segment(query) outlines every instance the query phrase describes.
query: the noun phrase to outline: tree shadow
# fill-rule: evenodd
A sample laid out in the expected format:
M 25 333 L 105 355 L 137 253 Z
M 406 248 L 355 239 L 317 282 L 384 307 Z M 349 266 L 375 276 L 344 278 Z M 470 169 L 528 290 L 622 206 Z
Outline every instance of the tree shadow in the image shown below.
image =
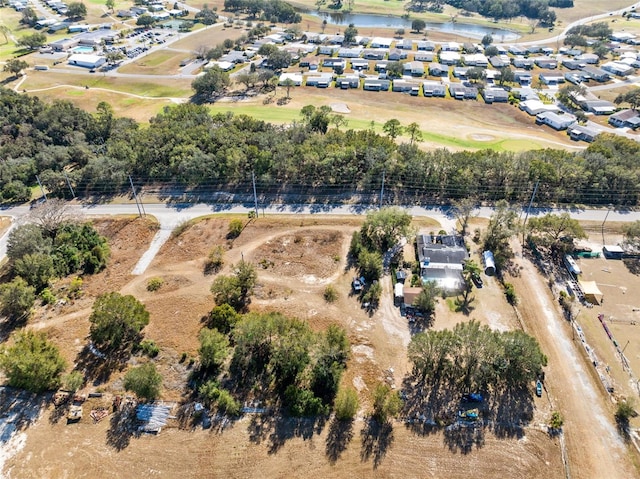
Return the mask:
M 476 300 L 475 296 L 471 296 L 471 292 L 469 289 L 465 289 L 462 295 L 457 297 L 454 301 L 455 311 L 458 312 L 462 312 L 465 316 L 469 316 L 476 308 L 471 304 Z
M 98 352 L 88 344 L 79 352 L 76 358 L 76 367 L 75 369 L 83 373 L 85 382 L 90 382 L 95 386 L 105 383 L 110 379 L 111 374 L 115 371 L 124 369 L 131 354 L 129 350 L 124 349 L 112 352 L 107 356 Z
M 353 420 L 341 421 L 334 417 L 330 424 L 325 446 L 326 455 L 331 464 L 335 464 L 342 454 L 354 436 L 353 424 Z
M 252 417 L 248 428 L 250 441 L 256 444 L 260 444 L 265 441 L 268 441 L 268 454 L 276 454 L 288 440 L 295 438 L 301 438 L 304 440 L 312 440 L 314 434 L 320 434 L 322 431 L 326 422 L 326 417 L 322 416 L 310 418 L 289 418 L 281 416 L 262 414 L 257 414 Z
M 135 405 L 124 405 L 121 409 L 115 412 L 110 419 L 110 426 L 106 435 L 106 444 L 119 452 L 126 448 L 130 443 L 131 437 L 139 437 L 140 433 L 137 429 L 136 424 Z
M 35 422 L 38 418 L 41 410 L 46 404 L 50 398 L 50 395 L 41 395 L 30 393 L 9 387 L 0 387 L 0 420 L 0 446 L 8 442 L 16 432 L 25 430 Z
M 637 276 L 640 275 L 640 259 L 636 258 L 624 258 L 623 263 L 630 273 Z
M 479 420 L 473 423 L 457 422 L 445 428 L 444 435 L 444 442 L 451 452 L 458 453 L 467 454 L 473 451 L 474 447 L 478 449 L 484 446 L 485 442 L 484 426 Z
M 393 429 L 392 424 L 388 421 L 381 424 L 371 418 L 367 422 L 365 427 L 361 431 L 361 451 L 360 456 L 362 462 L 366 462 L 373 458 L 373 466 L 376 470 L 382 462 L 394 440 Z

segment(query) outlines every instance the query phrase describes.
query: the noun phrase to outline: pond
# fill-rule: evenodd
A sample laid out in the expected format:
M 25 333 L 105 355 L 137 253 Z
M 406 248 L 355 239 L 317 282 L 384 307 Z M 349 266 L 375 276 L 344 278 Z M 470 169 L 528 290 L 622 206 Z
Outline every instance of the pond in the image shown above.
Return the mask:
M 328 12 L 321 12 L 301 9 L 299 12 L 320 18 L 325 19 L 329 25 L 345 25 L 354 24 L 356 28 L 403 28 L 407 30 L 411 29 L 412 19 L 405 18 L 394 16 L 387 16 L 371 14 Z M 499 43 L 513 41 L 517 40 L 520 36 L 519 34 L 505 29 L 488 27 L 484 26 L 460 22 L 455 22 L 438 23 L 434 22 L 426 22 L 426 26 L 427 30 L 439 31 L 456 34 L 467 37 L 480 39 L 485 35 L 490 33 L 493 37 L 495 42 Z

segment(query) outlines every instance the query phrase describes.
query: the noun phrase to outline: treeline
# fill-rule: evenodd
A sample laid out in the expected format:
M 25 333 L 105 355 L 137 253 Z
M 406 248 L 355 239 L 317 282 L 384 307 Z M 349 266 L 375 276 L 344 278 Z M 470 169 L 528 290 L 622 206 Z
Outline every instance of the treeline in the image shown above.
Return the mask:
M 640 184 L 639 143 L 620 136 L 601 135 L 585 150 L 578 153 L 549 149 L 516 153 L 487 150 L 454 152 L 443 149 L 424 151 L 418 147 L 419 135 L 412 135 L 412 142 L 397 144 L 390 135 L 384 136 L 372 130 L 341 130 L 329 111 L 320 108 L 290 125 L 274 125 L 243 115 L 228 113 L 212 115 L 203 105 L 187 104 L 166 108 L 144 128 L 131 119 L 115 117 L 108 104 L 101 103 L 93 115 L 61 100 L 48 106 L 37 98 L 2 89 L 0 93 L 0 181 L 4 201 L 25 200 L 11 195 L 37 183 L 36 174 L 52 196 L 70 196 L 69 183 L 76 194 L 85 197 L 119 194 L 129 189 L 129 176 L 149 187 L 156 184 L 167 196 L 213 199 L 222 192 L 251 194 L 251 172 L 255 173 L 258 191 L 267 203 L 290 193 L 298 200 L 335 202 L 351 200 L 359 194 L 363 201 L 377 201 L 384 171 L 384 201 L 405 204 L 417 202 L 446 203 L 459 198 L 470 197 L 482 201 L 526 202 L 538 181 L 537 201 L 543 203 L 637 205 Z
M 415 11 L 441 11 L 443 3 L 468 12 L 476 12 L 483 16 L 498 19 L 511 19 L 517 17 L 522 16 L 532 19 L 538 19 L 542 24 L 550 26 L 556 21 L 556 14 L 548 7 L 568 8 L 573 7 L 573 0 L 460 0 L 431 1 L 425 0 L 412 0 L 409 5 L 409 9 Z
M 245 13 L 255 18 L 259 18 L 263 20 L 275 23 L 301 23 L 301 15 L 297 13 L 293 7 L 287 3 L 281 0 L 224 0 L 224 9 L 230 12 Z

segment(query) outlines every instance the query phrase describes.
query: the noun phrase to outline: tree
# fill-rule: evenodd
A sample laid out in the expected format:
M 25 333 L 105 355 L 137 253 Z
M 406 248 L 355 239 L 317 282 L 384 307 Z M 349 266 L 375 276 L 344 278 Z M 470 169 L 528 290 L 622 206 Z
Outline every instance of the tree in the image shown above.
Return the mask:
M 125 58 L 123 53 L 119 50 L 115 50 L 115 51 L 108 52 L 105 56 L 106 56 L 107 62 L 111 65 L 115 64 L 119 61 Z
M 335 400 L 334 408 L 336 417 L 339 421 L 352 421 L 357 413 L 359 406 L 358 394 L 355 389 L 348 387 L 344 387 L 339 390 Z
M 349 24 L 347 28 L 344 31 L 344 40 L 343 44 L 349 45 L 350 44 L 355 43 L 356 37 L 358 35 L 358 31 L 355 27 L 354 24 Z
M 205 5 L 195 16 L 195 19 L 199 21 L 205 25 L 211 25 L 215 24 L 218 19 L 217 13 L 209 8 Z
M 382 286 L 379 281 L 375 281 L 368 287 L 362 296 L 362 304 L 368 304 L 371 310 L 377 309 L 382 293 Z
M 398 391 L 393 391 L 387 384 L 378 384 L 374 390 L 373 399 L 373 416 L 379 423 L 384 424 L 388 422 L 390 418 L 393 418 L 398 415 L 402 408 L 403 402 Z
M 60 376 L 66 365 L 56 346 L 48 341 L 44 333 L 24 330 L 17 334 L 14 344 L 9 347 L 4 346 L 0 351 L 0 367 L 6 375 L 10 386 L 36 393 L 57 388 L 60 383 Z
M 622 228 L 624 237 L 623 238 L 623 244 L 625 248 L 631 251 L 636 252 L 640 251 L 640 221 L 633 222 L 624 224 Z
M 413 122 L 406 127 L 406 132 L 409 134 L 410 138 L 410 146 L 414 145 L 414 143 L 423 141 L 422 140 L 422 132 L 419 125 L 415 122 Z
M 558 215 L 550 213 L 540 217 L 531 218 L 528 223 L 528 227 L 531 235 L 539 239 L 545 245 L 553 248 L 557 248 L 559 243 L 565 238 L 578 239 L 587 237 L 583 229 L 578 220 L 572 219 L 569 213 L 562 213 Z
M 232 270 L 238 282 L 240 290 L 242 302 L 246 302 L 253 292 L 257 279 L 257 273 L 255 267 L 250 263 L 242 260 L 236 264 L 238 265 L 232 266 Z
M 248 90 L 253 87 L 254 87 L 258 80 L 258 77 L 257 73 L 241 73 L 236 77 L 237 81 L 245 85 L 246 89 L 247 90 Z
M 18 276 L 11 281 L 0 285 L 0 313 L 12 321 L 18 320 L 28 316 L 35 301 L 35 288 L 29 286 L 25 280 Z
M 407 350 L 409 360 L 413 363 L 413 374 L 419 377 L 422 382 L 433 381 L 437 383 L 440 379 L 445 379 L 449 376 L 453 366 L 452 355 L 455 345 L 454 337 L 451 331 L 447 330 L 440 331 L 431 331 L 418 333 L 412 337 Z
M 14 262 L 13 269 L 16 275 L 24 278 L 27 283 L 35 288 L 39 292 L 48 286 L 55 273 L 53 257 L 49 254 L 37 252 L 38 253 L 26 254 Z
M 135 393 L 138 398 L 149 400 L 153 400 L 159 396 L 162 383 L 162 377 L 153 362 L 149 362 L 140 366 L 130 369 L 126 374 L 124 378 L 124 388 Z
M 150 15 L 145 13 L 141 15 L 137 18 L 136 23 L 137 26 L 146 27 L 150 27 L 155 24 L 156 20 Z
M 220 275 L 214 281 L 211 287 L 211 292 L 213 293 L 215 303 L 219 306 L 226 303 L 237 310 L 243 309 L 253 292 L 257 278 L 257 274 L 254 266 L 242 259 L 238 264 L 232 267 L 233 275 L 231 276 Z
M 14 228 L 9 234 L 7 242 L 7 256 L 10 260 L 14 261 L 21 258 L 27 254 L 43 253 L 46 254 L 50 253 L 52 246 L 51 238 L 43 236 L 43 230 L 39 225 L 28 223 Z
M 105 5 L 109 11 L 113 13 L 114 12 L 115 4 L 115 0 L 106 0 Z
M 86 17 L 87 13 L 87 9 L 85 4 L 81 2 L 72 2 L 68 4 L 66 16 L 71 19 L 78 19 Z
M 23 70 L 27 68 L 29 64 L 23 60 L 17 59 L 9 59 L 5 64 L 2 71 L 8 72 L 16 76 L 20 76 Z
M 496 203 L 494 212 L 490 218 L 489 223 L 484 235 L 483 244 L 484 250 L 492 251 L 498 270 L 502 269 L 512 257 L 513 253 L 509 244 L 509 240 L 515 232 L 517 216 L 516 211 L 510 208 L 508 204 L 504 199 Z
M 586 91 L 585 87 L 581 85 L 566 85 L 559 89 L 557 95 L 557 99 L 566 106 L 572 109 L 578 109 L 580 108 L 578 100 L 575 98 L 579 95 L 584 95 Z
M 507 83 L 513 82 L 515 79 L 515 75 L 512 69 L 508 66 L 504 66 L 499 69 L 499 83 L 502 87 L 503 86 Z
M 410 236 L 411 232 L 411 224 L 412 218 L 406 211 L 396 207 L 389 207 L 369 212 L 360 230 L 360 235 L 365 246 L 381 253 L 385 252 L 399 242 L 401 238 Z
M 572 48 L 578 46 L 586 47 L 588 44 L 587 40 L 584 36 L 580 35 L 576 35 L 575 34 L 571 35 L 567 35 L 564 40 L 564 45 L 566 45 L 572 47 Z
M 230 84 L 230 78 L 228 73 L 223 71 L 219 67 L 215 66 L 208 70 L 205 74 L 195 79 L 192 83 L 192 87 L 195 91 L 196 95 L 205 99 L 209 99 L 217 95 L 221 95 L 227 88 Z
M 89 318 L 90 324 L 90 337 L 99 349 L 106 352 L 110 352 L 130 348 L 133 342 L 138 339 L 141 331 L 149 322 L 149 314 L 144 305 L 131 295 L 124 296 L 116 292 L 102 294 L 95 300 L 92 313 Z
M 419 33 L 426 28 L 426 22 L 423 20 L 419 19 L 415 19 L 414 21 L 413 19 L 411 26 L 412 30 L 416 32 L 417 33 Z
M 268 65 L 276 71 L 280 71 L 290 66 L 292 61 L 292 57 L 290 53 L 284 50 L 277 49 L 267 56 Z
M 229 304 L 221 304 L 221 305 L 214 307 L 207 318 L 207 326 L 210 328 L 214 328 L 225 334 L 230 334 L 238 321 L 242 318 Z
M 386 69 L 386 73 L 389 77 L 394 78 L 398 78 L 402 77 L 404 70 L 402 63 L 398 61 L 392 61 L 387 64 Z
M 487 47 L 493 43 L 493 38 L 491 34 L 485 34 L 482 39 L 481 41 L 482 45 L 486 48 Z
M 22 46 L 27 48 L 31 50 L 34 50 L 39 48 L 46 44 L 47 38 L 45 34 L 41 33 L 34 33 L 32 34 L 23 36 L 18 42 L 18 46 Z
M 295 82 L 290 78 L 286 78 L 283 83 L 284 88 L 285 86 L 286 92 L 286 98 L 288 101 L 291 97 L 290 96 L 290 90 L 294 85 L 295 87 Z
M 403 129 L 398 119 L 389 119 L 383 126 L 383 130 L 393 141 L 398 136 L 402 135 Z
M 413 306 L 427 317 L 431 316 L 435 312 L 435 308 L 440 291 L 437 285 L 434 281 L 428 281 L 423 285 L 422 290 L 415 299 Z
M 198 351 L 200 358 L 200 363 L 204 369 L 208 369 L 216 371 L 221 367 L 228 355 L 230 350 L 228 337 L 220 332 L 216 329 L 203 328 L 199 334 L 200 347 Z
M 614 104 L 627 103 L 630 105 L 633 110 L 637 109 L 640 104 L 640 88 L 637 87 L 627 92 L 619 94 L 614 100 Z
M 28 201 L 31 197 L 31 189 L 27 186 L 20 180 L 13 180 L 15 181 L 10 181 L 5 184 L 0 191 L 0 200 L 7 202 L 13 202 L 17 203 L 24 202 Z
M 467 75 L 468 79 L 472 81 L 474 83 L 480 82 L 486 78 L 486 70 L 480 67 L 472 67 L 467 70 Z
M 451 212 L 457 220 L 460 227 L 460 234 L 464 237 L 470 219 L 474 216 L 474 212 L 476 209 L 476 200 L 470 197 L 464 197 L 452 202 Z
M 228 238 L 232 238 L 234 239 L 240 236 L 245 225 L 241 219 L 236 218 L 229 221 L 229 229 L 227 235 Z
M 631 418 L 636 416 L 637 414 L 635 410 L 633 400 L 628 400 L 624 399 L 619 401 L 616 409 L 615 416 L 616 422 L 619 428 L 623 434 L 628 435 L 629 433 L 629 423 Z
M 69 210 L 69 206 L 63 199 L 51 198 L 31 210 L 28 215 L 29 220 L 39 225 L 43 230 L 44 234 L 52 238 L 56 236 L 57 231 L 65 224 L 73 220 Z
M 22 12 L 20 23 L 27 25 L 31 27 L 34 27 L 38 21 L 38 15 L 35 10 L 31 7 L 26 7 Z

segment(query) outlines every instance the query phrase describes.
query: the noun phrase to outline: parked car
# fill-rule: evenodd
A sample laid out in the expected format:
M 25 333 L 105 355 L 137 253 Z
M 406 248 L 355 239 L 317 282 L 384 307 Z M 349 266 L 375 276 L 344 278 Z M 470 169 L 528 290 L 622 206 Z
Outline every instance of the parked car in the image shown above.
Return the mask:
M 539 379 L 536 383 L 536 395 L 537 397 L 541 397 L 542 396 L 543 386 L 541 381 Z
M 352 287 L 355 292 L 359 292 L 362 291 L 363 287 L 363 283 L 361 282 L 359 278 L 354 278 L 353 282 L 352 283 Z
M 483 401 L 483 397 L 482 394 L 478 393 L 471 393 L 467 394 L 462 395 L 462 402 L 471 403 L 478 403 Z
M 471 276 L 471 278 L 474 284 L 477 288 L 482 288 L 483 286 L 483 281 L 479 274 L 476 273 Z

